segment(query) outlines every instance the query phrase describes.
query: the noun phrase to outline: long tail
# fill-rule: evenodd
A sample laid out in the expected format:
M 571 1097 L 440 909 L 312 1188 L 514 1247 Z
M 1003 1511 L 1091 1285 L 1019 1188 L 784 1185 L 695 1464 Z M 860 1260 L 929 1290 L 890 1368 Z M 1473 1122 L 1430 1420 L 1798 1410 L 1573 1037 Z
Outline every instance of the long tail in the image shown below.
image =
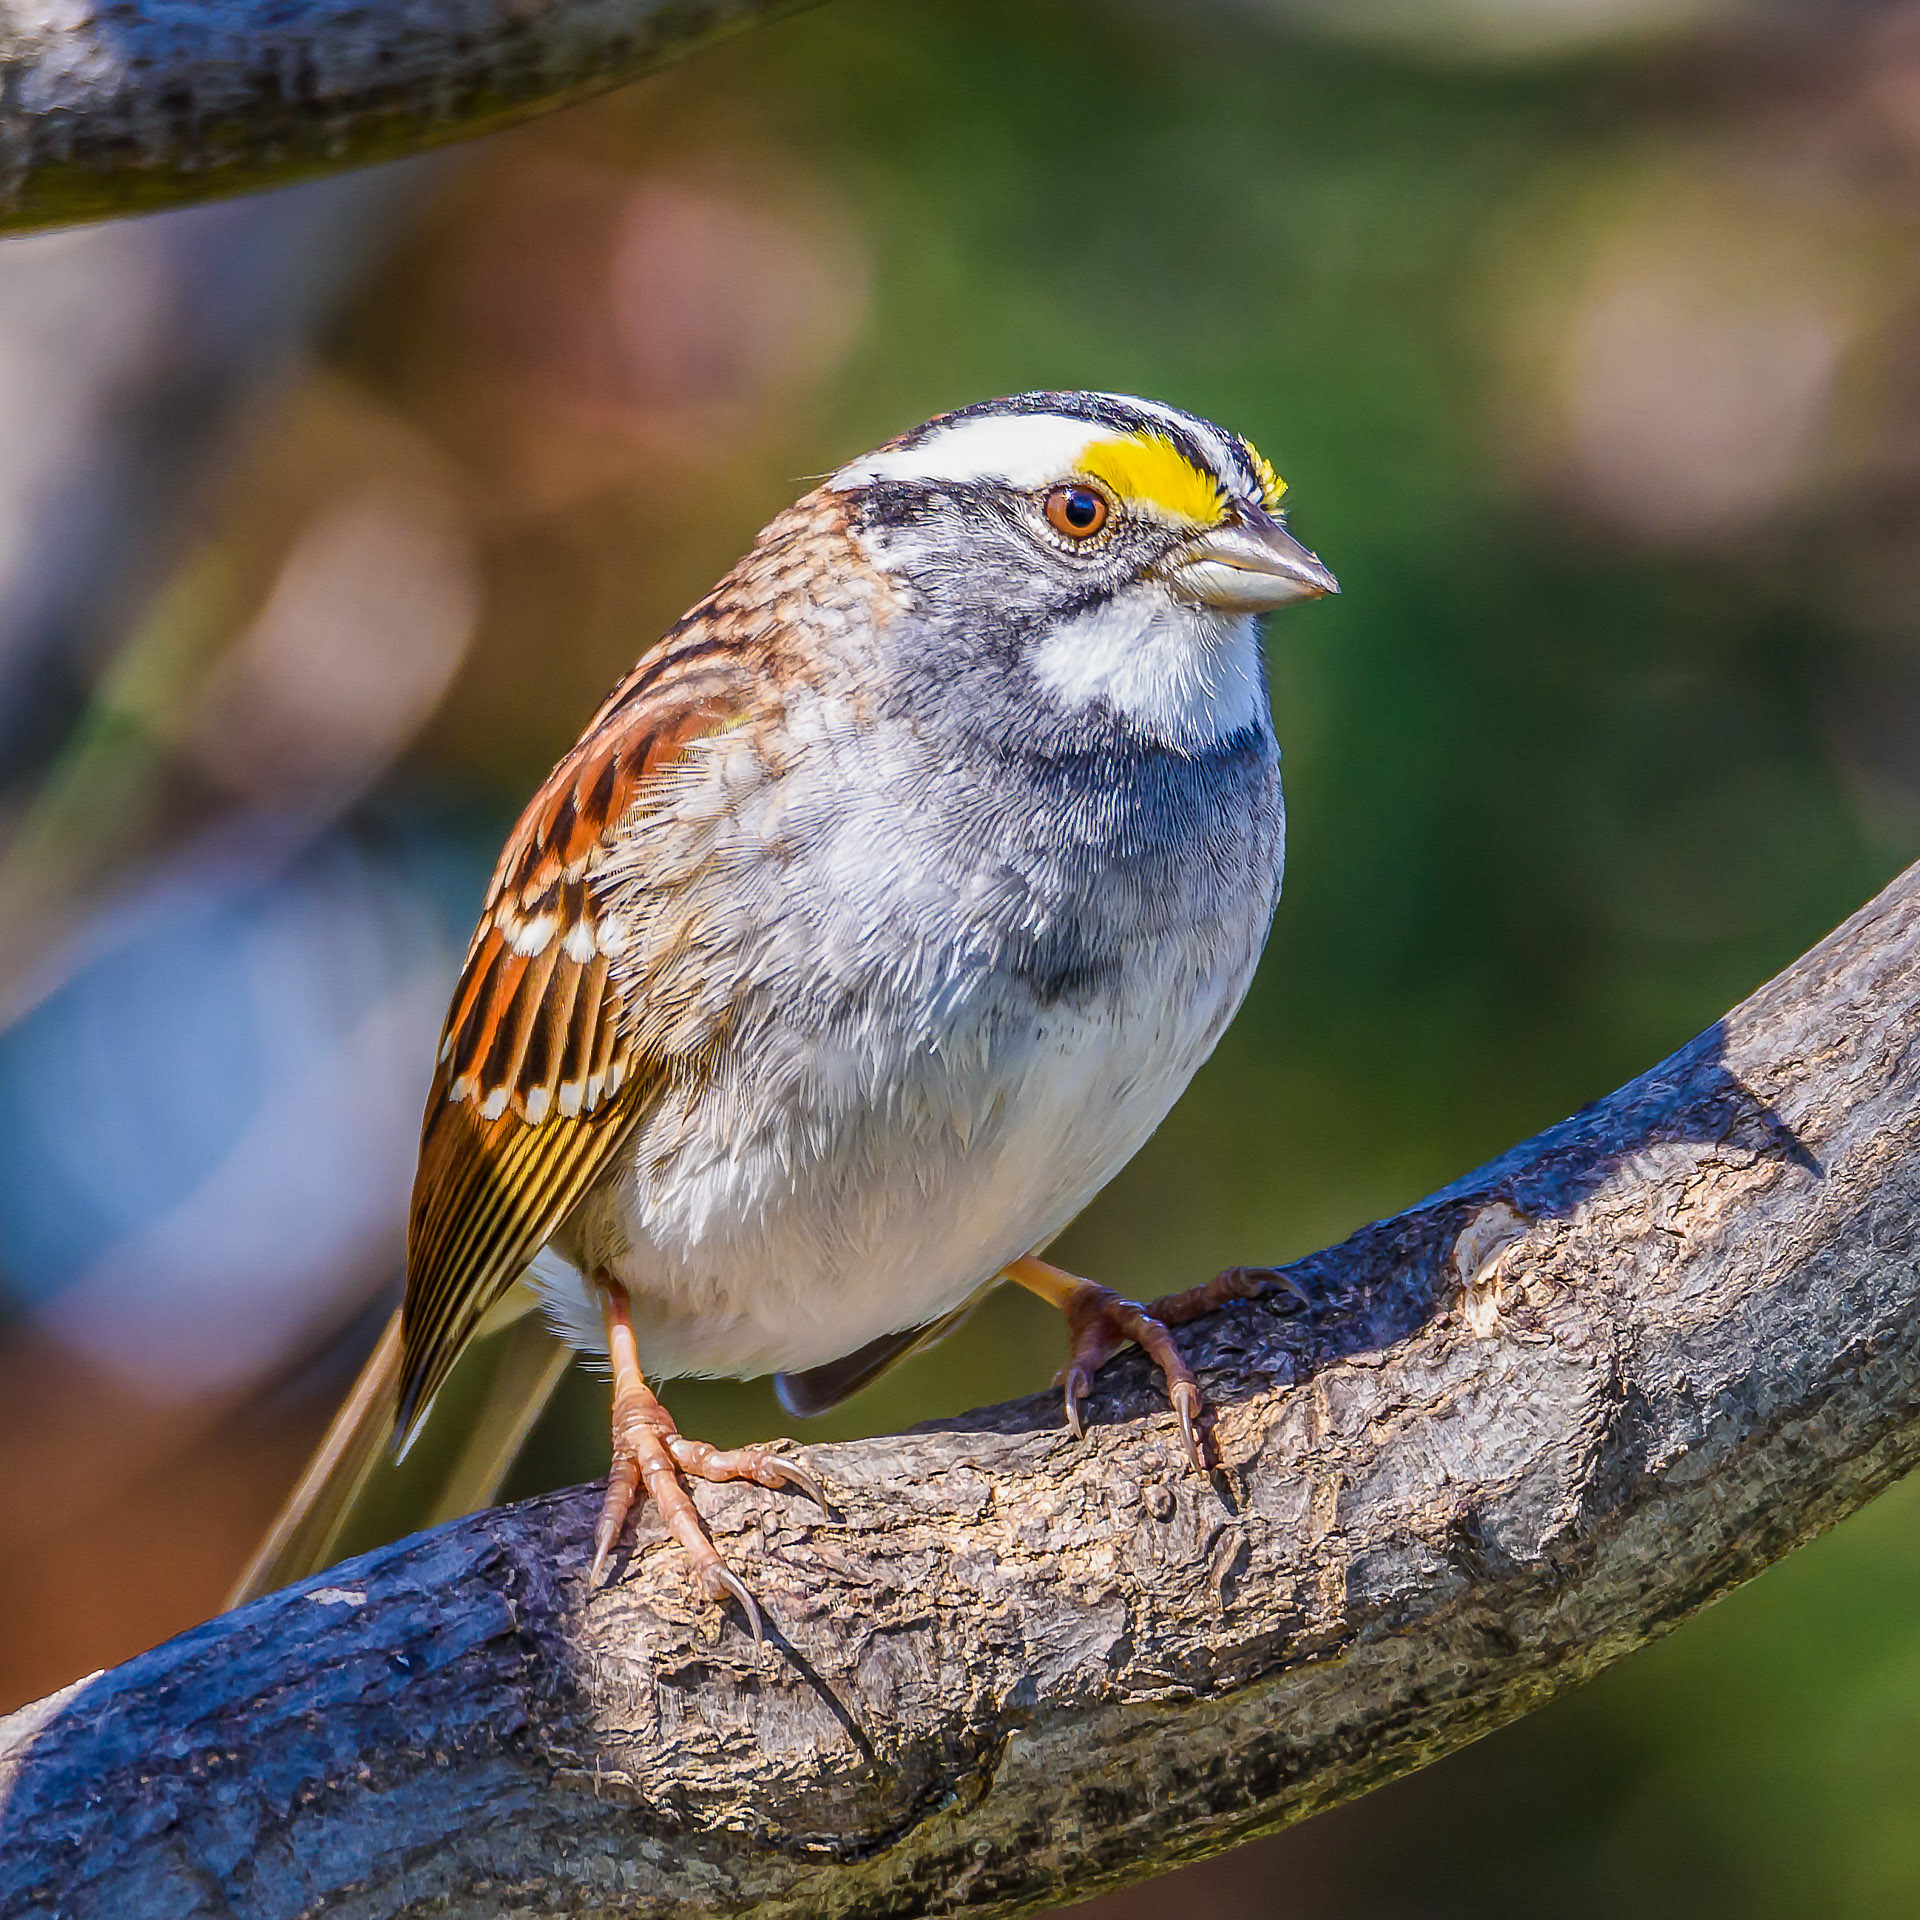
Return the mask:
M 228 1597 L 232 1608 L 325 1568 L 350 1551 L 490 1505 L 566 1369 L 570 1351 L 548 1331 L 541 1313 L 526 1312 L 489 1340 L 477 1344 L 492 1365 L 478 1403 L 431 1497 L 393 1524 L 395 1468 L 391 1452 L 402 1360 L 401 1317 L 396 1310 L 288 1501 Z

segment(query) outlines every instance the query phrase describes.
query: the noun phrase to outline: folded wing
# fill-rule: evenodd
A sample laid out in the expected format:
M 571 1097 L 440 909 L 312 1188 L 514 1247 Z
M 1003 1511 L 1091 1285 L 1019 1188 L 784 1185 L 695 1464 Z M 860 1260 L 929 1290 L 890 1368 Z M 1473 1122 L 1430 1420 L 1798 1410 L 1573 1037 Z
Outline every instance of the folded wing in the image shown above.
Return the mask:
M 645 1052 L 643 1012 L 621 981 L 644 977 L 648 968 L 611 964 L 625 936 L 605 887 L 605 868 L 624 822 L 660 798 L 666 777 L 696 743 L 745 719 L 748 695 L 738 665 L 701 640 L 696 629 L 671 638 L 637 666 L 528 806 L 501 855 L 453 999 L 429 1096 L 410 1215 L 398 1430 L 410 1436 L 478 1324 L 611 1162 L 656 1093 L 665 1063 Z

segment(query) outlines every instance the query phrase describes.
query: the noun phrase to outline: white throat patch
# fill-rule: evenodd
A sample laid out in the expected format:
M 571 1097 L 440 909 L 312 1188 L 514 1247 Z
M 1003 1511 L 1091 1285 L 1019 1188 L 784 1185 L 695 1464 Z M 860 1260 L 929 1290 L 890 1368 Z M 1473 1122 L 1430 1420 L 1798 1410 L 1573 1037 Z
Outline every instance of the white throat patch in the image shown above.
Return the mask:
M 1200 751 L 1265 720 L 1268 699 L 1261 670 L 1256 616 L 1215 612 L 1174 602 L 1162 593 L 1121 594 L 1057 625 L 1037 646 L 1031 663 L 1041 684 L 1071 707 L 1102 700 L 1154 739 L 1179 750 Z

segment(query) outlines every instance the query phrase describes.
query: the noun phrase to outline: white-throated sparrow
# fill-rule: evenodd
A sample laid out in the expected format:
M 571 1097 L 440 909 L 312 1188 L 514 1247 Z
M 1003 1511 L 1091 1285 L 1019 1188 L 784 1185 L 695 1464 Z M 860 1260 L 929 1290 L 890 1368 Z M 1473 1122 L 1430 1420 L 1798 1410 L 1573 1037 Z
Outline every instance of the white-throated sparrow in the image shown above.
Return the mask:
M 645 1376 L 779 1374 L 790 1410 L 820 1410 L 944 1327 L 1000 1277 L 1031 1287 L 1067 1312 L 1069 1420 L 1101 1361 L 1130 1338 L 1158 1361 L 1196 1463 L 1208 1446 L 1200 1392 L 1165 1329 L 1220 1296 L 1199 1288 L 1157 1318 L 1034 1257 L 1142 1145 L 1220 1037 L 1251 980 L 1280 887 L 1284 811 L 1257 630 L 1260 613 L 1336 585 L 1276 516 L 1283 483 L 1245 440 L 1173 408 L 1110 394 L 1040 392 L 949 413 L 846 466 L 767 527 L 749 554 L 636 665 L 529 805 L 502 854 L 456 991 L 425 1116 L 403 1310 L 244 1592 L 317 1565 L 314 1514 L 337 1500 L 392 1425 L 413 1432 L 469 1337 L 543 1252 L 537 1283 L 569 1342 L 610 1355 L 614 1460 L 597 1537 L 597 1575 L 643 1483 L 710 1593 L 754 1604 L 705 1536 L 681 1475 L 819 1490 L 778 1442 L 723 1452 L 678 1434 Z

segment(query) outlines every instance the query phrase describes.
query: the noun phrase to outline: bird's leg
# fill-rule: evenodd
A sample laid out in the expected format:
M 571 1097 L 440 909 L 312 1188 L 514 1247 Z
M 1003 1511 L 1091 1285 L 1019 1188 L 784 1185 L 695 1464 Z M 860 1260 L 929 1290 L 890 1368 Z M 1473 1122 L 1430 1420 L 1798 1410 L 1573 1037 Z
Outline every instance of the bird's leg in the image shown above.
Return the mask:
M 681 1436 L 670 1414 L 647 1385 L 640 1368 L 628 1294 L 618 1283 L 598 1280 L 613 1380 L 611 1419 L 612 1457 L 588 1584 L 594 1585 L 621 1535 L 643 1485 L 667 1527 L 691 1559 L 698 1584 L 711 1599 L 732 1595 L 744 1610 L 758 1644 L 763 1638 L 759 1610 L 745 1586 L 726 1564 L 710 1540 L 681 1477 L 682 1473 L 712 1481 L 746 1480 L 770 1489 L 797 1487 L 825 1508 L 825 1491 L 812 1471 L 781 1453 L 784 1439 L 727 1450 Z
M 1229 1300 L 1253 1297 L 1264 1289 L 1271 1276 L 1255 1277 L 1252 1270 L 1232 1269 L 1203 1285 L 1143 1306 L 1031 1256 L 1023 1256 L 1005 1269 L 1003 1274 L 1064 1312 L 1071 1344 L 1069 1360 L 1055 1380 L 1063 1387 L 1067 1422 L 1077 1438 L 1083 1433 L 1080 1405 L 1098 1369 L 1128 1340 L 1138 1344 L 1158 1366 L 1166 1382 L 1169 1401 L 1178 1416 L 1190 1460 L 1203 1472 L 1213 1463 L 1209 1409 L 1195 1377 L 1181 1355 L 1168 1329 L 1198 1318 Z

